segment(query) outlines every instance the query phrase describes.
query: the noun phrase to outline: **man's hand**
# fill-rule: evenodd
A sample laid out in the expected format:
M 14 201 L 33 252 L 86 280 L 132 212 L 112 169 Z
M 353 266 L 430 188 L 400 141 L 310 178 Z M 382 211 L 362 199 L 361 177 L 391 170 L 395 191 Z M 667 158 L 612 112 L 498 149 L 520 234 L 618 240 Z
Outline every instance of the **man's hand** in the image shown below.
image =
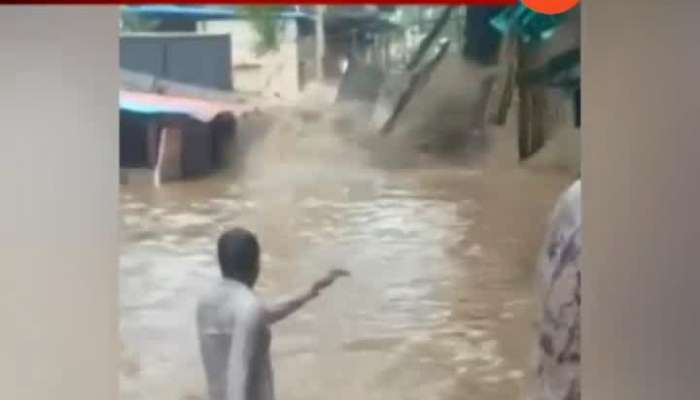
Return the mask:
M 333 269 L 328 272 L 327 276 L 319 280 L 312 285 L 312 295 L 317 296 L 324 289 L 328 287 L 335 282 L 336 279 L 346 276 L 350 276 L 350 274 L 347 270 L 343 269 Z
M 348 271 L 341 269 L 331 269 L 325 277 L 315 282 L 310 289 L 305 289 L 303 292 L 285 300 L 277 302 L 267 307 L 266 319 L 268 324 L 272 324 L 283 319 L 300 308 L 309 301 L 317 297 L 321 291 L 331 285 L 337 278 L 350 275 Z

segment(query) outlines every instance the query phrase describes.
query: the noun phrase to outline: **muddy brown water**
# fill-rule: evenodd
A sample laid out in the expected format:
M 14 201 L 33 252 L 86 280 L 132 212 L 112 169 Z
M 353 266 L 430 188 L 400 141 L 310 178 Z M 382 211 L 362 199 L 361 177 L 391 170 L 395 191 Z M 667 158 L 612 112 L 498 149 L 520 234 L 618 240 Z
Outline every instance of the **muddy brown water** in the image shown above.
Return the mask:
M 265 139 L 252 148 L 243 176 L 225 174 L 153 187 L 142 173 L 131 171 L 130 182 L 121 188 L 122 238 L 120 276 L 120 298 L 122 350 L 121 399 L 205 399 L 204 381 L 195 334 L 194 305 L 199 295 L 219 277 L 215 257 L 215 241 L 224 228 L 245 226 L 258 233 L 264 253 L 259 293 L 270 299 L 304 287 L 332 267 L 345 267 L 353 276 L 338 282 L 313 303 L 273 328 L 273 360 L 278 398 L 282 400 L 347 399 L 416 400 L 449 399 L 496 400 L 522 399 L 527 386 L 533 333 L 531 273 L 547 215 L 557 194 L 571 179 L 566 173 L 550 169 L 530 170 L 517 165 L 513 129 L 492 132 L 491 144 L 477 160 L 467 163 L 413 156 L 409 162 L 395 163 L 407 153 L 381 145 L 363 146 L 334 131 L 330 118 L 308 119 L 288 110 L 276 112 L 276 123 Z

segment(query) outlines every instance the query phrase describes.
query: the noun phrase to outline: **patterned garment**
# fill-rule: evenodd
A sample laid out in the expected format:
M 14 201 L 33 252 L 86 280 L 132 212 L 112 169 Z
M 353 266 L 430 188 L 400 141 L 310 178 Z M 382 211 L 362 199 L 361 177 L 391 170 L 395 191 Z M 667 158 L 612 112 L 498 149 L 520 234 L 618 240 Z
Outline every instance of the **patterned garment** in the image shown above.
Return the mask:
M 567 189 L 558 200 L 551 218 L 537 270 L 538 285 L 537 292 L 540 296 L 538 328 L 538 342 L 536 348 L 536 377 L 532 400 L 580 400 L 580 329 L 581 281 L 580 263 L 581 245 L 581 185 L 579 180 Z

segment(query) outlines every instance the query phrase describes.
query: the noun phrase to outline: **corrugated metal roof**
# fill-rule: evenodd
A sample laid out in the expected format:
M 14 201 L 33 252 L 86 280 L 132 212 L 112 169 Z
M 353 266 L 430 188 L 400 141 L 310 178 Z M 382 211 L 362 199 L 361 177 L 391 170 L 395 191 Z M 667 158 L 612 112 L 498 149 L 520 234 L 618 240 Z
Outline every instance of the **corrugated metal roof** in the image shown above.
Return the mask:
M 235 15 L 234 9 L 225 8 L 166 5 L 146 5 L 144 6 L 127 6 L 122 8 L 122 13 L 128 15 L 136 15 L 145 18 L 170 19 L 176 18 L 181 19 L 210 20 L 215 19 L 232 19 Z
M 164 5 L 146 5 L 142 6 L 127 6 L 122 8 L 122 13 L 128 15 L 135 15 L 143 18 L 162 19 L 184 19 L 200 21 L 211 20 L 233 19 L 246 18 L 245 14 L 237 11 L 232 7 L 192 6 Z M 298 7 L 291 7 L 286 11 L 282 12 L 278 18 L 310 18 L 310 15 L 299 10 Z

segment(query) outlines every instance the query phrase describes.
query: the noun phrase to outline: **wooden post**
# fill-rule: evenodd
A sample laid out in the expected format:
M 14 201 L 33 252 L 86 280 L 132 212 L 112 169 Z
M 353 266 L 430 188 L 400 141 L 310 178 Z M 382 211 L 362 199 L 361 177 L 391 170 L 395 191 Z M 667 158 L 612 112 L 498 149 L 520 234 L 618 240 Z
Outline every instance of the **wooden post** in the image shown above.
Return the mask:
M 505 125 L 512 100 L 515 84 L 515 77 L 518 66 L 517 65 L 517 52 L 518 42 L 517 37 L 513 33 L 509 32 L 506 37 L 503 54 L 501 58 L 508 64 L 506 75 L 503 82 L 503 86 L 495 116 L 494 117 L 494 123 L 501 126 Z
M 526 85 L 519 85 L 519 96 L 520 100 L 519 109 L 519 125 L 518 129 L 519 143 L 519 156 L 521 161 L 527 159 L 541 148 L 544 144 L 547 132 L 545 127 L 548 108 L 546 88 L 540 85 Z M 536 50 L 526 45 L 520 45 L 518 48 L 518 69 L 523 70 L 529 70 L 533 65 L 538 55 Z
M 154 185 L 159 186 L 165 182 L 180 179 L 182 178 L 182 148 L 183 142 L 182 131 L 179 127 L 167 126 L 161 130 L 158 151 L 158 158 L 154 173 Z

